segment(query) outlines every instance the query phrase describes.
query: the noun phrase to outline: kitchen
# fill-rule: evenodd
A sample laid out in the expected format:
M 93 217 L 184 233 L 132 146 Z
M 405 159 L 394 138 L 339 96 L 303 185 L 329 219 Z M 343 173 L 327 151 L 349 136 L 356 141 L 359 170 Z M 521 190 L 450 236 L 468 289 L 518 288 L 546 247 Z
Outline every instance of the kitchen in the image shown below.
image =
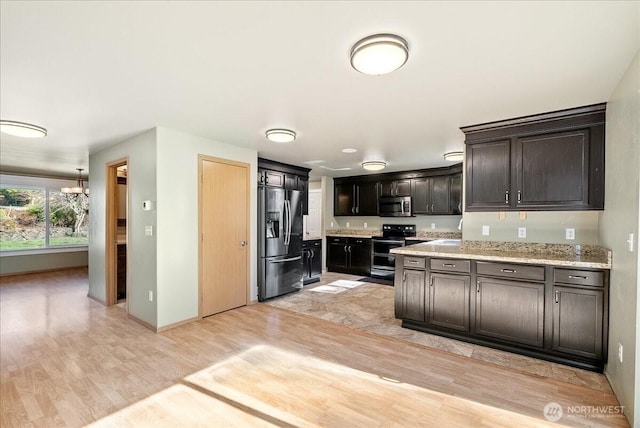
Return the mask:
M 356 4 L 308 4 L 293 11 L 284 5 L 202 3 L 189 12 L 169 3 L 155 9 L 138 3 L 94 4 L 99 13 L 85 5 L 7 2 L 2 4 L 2 112 L 28 121 L 29 106 L 43 106 L 48 127 L 47 150 L 60 150 L 73 144 L 81 145 L 79 156 L 59 155 L 46 158 L 41 143 L 2 137 L 2 173 L 42 170 L 46 165 L 55 175 L 74 170 L 88 155 L 91 186 L 91 234 L 89 246 L 89 296 L 104 301 L 104 237 L 101 195 L 105 162 L 128 155 L 130 172 L 127 256 L 131 262 L 127 270 L 129 314 L 154 329 L 167 329 L 199 318 L 197 155 L 202 154 L 243 162 L 250 166 L 247 296 L 250 303 L 259 300 L 258 206 L 259 158 L 310 169 L 307 189 L 320 192 L 322 253 L 328 251 L 326 237 L 343 230 L 345 234 L 381 236 L 384 225 L 416 226 L 416 238 L 460 237 L 464 240 L 601 246 L 613 251 L 609 289 L 609 341 L 606 373 L 621 403 L 628 407 L 631 421 L 638 401 L 636 360 L 637 334 L 637 112 L 635 71 L 637 66 L 637 6 L 634 2 L 562 4 L 490 4 L 374 3 L 369 14 Z M 334 190 L 347 177 L 370 175 L 362 166 L 387 163 L 381 174 L 448 168 L 457 163 L 443 160 L 445 152 L 465 151 L 463 127 L 606 102 L 605 210 L 533 211 L 503 208 L 495 211 L 467 210 L 454 214 L 419 214 L 415 217 L 392 219 L 354 212 L 336 216 Z M 408 41 L 409 57 L 402 68 L 385 76 L 367 76 L 352 69 L 348 56 L 354 43 L 371 33 L 397 31 Z M 298 134 L 293 144 L 275 144 L 264 138 L 267 130 L 291 127 Z M 76 114 L 84 120 L 69 121 L 62 112 L 98 105 L 121 116 Z M 56 58 L 56 72 L 42 73 L 23 58 L 28 51 L 33 58 Z M 213 43 L 223 34 L 246 34 L 235 43 Z M 462 201 L 469 181 L 466 161 L 462 165 Z M 86 24 L 98 19 L 103 22 L 92 27 L 101 36 L 93 38 Z M 546 269 L 542 289 L 552 290 Z M 29 80 L 48 88 L 44 97 Z M 516 186 L 507 198 L 511 204 L 518 199 Z M 152 210 L 142 210 L 143 201 L 153 201 Z M 24 38 L 23 28 L 41 29 Z M 423 175 L 421 185 L 429 188 L 430 175 Z M 618 343 L 624 347 L 623 358 L 618 358 Z M 82 65 L 77 62 L 77 52 L 83 52 Z M 127 29 L 114 36 L 109 29 Z M 390 22 L 405 23 L 398 30 Z M 302 93 L 310 101 L 300 103 Z

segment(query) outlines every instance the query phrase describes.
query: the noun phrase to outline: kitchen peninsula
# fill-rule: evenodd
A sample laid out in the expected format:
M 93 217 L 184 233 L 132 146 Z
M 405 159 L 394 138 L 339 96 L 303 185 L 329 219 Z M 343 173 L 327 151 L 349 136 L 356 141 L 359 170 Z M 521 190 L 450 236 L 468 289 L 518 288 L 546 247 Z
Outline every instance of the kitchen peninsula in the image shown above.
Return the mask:
M 568 245 L 446 240 L 444 244 L 422 243 L 390 250 L 396 257 L 395 296 L 395 313 L 405 327 L 591 370 L 602 371 L 607 355 L 609 272 L 611 265 L 611 252 L 599 246 L 582 246 L 578 255 L 574 246 Z

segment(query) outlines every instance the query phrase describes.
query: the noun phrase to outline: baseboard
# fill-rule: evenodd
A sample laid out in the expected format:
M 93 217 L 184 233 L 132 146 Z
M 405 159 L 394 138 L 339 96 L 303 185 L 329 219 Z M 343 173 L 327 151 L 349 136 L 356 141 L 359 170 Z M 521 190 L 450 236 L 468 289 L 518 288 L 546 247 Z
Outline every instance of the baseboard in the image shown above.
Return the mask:
M 20 272 L 2 273 L 1 272 L 0 277 L 6 277 L 23 275 L 38 274 L 54 272 L 83 269 L 87 269 L 89 265 L 81 265 L 79 266 L 75 266 L 59 268 L 55 268 L 38 270 L 24 271 Z
M 153 325 L 134 316 L 129 313 L 128 312 L 127 317 L 130 319 L 153 331 L 154 332 L 158 332 L 158 329 L 154 326 Z
M 160 327 L 155 329 L 155 331 L 159 333 L 170 329 L 196 321 L 197 321 L 201 318 L 199 317 L 195 317 L 188 319 L 174 323 Z
M 103 304 L 101 305 L 106 306 L 106 302 L 104 301 L 103 300 L 91 295 L 92 294 L 87 294 L 87 297 L 92 300 L 93 300 L 98 303 Z

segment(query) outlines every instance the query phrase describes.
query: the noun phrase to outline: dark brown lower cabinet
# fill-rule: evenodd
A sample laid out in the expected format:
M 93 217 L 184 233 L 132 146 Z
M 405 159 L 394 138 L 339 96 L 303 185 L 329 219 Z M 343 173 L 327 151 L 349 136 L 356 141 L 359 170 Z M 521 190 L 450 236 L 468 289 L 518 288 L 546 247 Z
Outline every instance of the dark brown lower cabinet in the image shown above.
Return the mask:
M 475 318 L 474 333 L 502 340 L 540 347 L 544 345 L 544 294 L 545 284 L 496 279 L 479 277 L 476 281 Z
M 395 275 L 395 309 L 396 317 L 419 322 L 425 322 L 426 284 L 426 276 L 424 270 L 405 269 L 402 275 Z
M 371 239 L 367 238 L 341 237 L 331 236 L 327 236 L 327 267 L 328 271 L 358 275 L 369 276 L 371 272 Z
M 433 325 L 461 331 L 469 331 L 470 325 L 469 315 L 470 309 L 470 276 L 438 273 L 430 274 L 428 323 Z
M 396 255 L 395 288 L 395 316 L 402 320 L 403 327 L 449 337 L 586 369 L 602 372 L 606 362 L 608 342 L 608 270 L 596 269 L 581 269 L 519 263 L 509 263 Z
M 572 354 L 583 357 L 599 359 L 603 358 L 603 324 L 604 294 L 603 290 L 568 287 L 564 286 L 554 286 L 553 325 L 553 332 L 552 349 L 559 352 Z

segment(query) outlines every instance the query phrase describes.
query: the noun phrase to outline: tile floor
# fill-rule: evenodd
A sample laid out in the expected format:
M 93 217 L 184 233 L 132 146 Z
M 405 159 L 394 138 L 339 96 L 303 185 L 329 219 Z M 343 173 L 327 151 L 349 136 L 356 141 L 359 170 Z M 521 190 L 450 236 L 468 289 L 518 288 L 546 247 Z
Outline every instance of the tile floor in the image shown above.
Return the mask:
M 311 289 L 340 279 L 357 280 L 362 277 L 328 272 L 323 274 L 321 281 L 304 287 L 302 291 L 270 300 L 266 303 L 272 306 L 312 316 L 374 333 L 393 337 L 433 348 L 515 369 L 527 373 L 561 380 L 570 383 L 610 393 L 611 388 L 605 376 L 601 374 L 481 346 L 439 336 L 407 329 L 401 327 L 401 321 L 395 318 L 393 302 L 393 286 L 367 283 L 337 294 L 312 292 Z

